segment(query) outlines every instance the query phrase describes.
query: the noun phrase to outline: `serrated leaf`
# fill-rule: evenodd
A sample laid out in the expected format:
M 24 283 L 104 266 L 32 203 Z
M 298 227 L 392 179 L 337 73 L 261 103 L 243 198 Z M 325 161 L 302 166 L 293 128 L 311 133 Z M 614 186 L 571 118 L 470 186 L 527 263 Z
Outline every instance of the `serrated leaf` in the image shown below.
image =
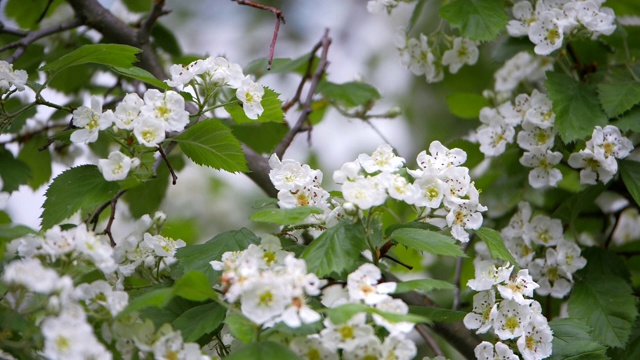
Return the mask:
M 205 120 L 189 128 L 179 135 L 171 139 L 179 144 L 182 150 L 191 160 L 197 164 L 231 172 L 248 171 L 245 158 L 240 143 L 232 134 L 230 129 L 218 121 L 214 120 Z
M 484 97 L 478 94 L 462 93 L 457 93 L 447 97 L 446 101 L 452 114 L 464 119 L 477 119 L 482 108 L 490 105 L 489 101 Z
M 192 271 L 187 273 L 177 280 L 173 287 L 174 291 L 174 294 L 183 298 L 194 301 L 203 301 L 211 299 L 217 299 L 217 294 L 213 289 L 206 275 L 200 271 Z
M 157 79 L 154 75 L 143 69 L 133 66 L 128 68 L 124 67 L 112 66 L 108 66 L 112 71 L 122 76 L 141 81 L 145 83 L 149 84 L 160 89 L 168 90 L 172 88 L 164 82 Z
M 626 343 L 637 315 L 636 304 L 637 300 L 633 293 L 631 288 L 625 281 L 618 277 L 609 275 L 593 275 L 579 280 L 574 284 L 569 303 L 568 309 L 570 317 L 584 319 L 591 329 L 590 333 L 595 340 L 604 345 L 614 347 L 623 347 Z
M 70 67 L 88 63 L 93 63 L 116 67 L 129 68 L 137 61 L 136 55 L 142 51 L 132 46 L 116 44 L 88 44 L 80 47 L 55 60 L 40 68 L 41 71 L 46 71 L 50 73 L 50 78 L 55 76 L 57 73 Z
M 629 160 L 620 160 L 618 164 L 619 164 L 619 171 L 623 180 L 624 184 L 636 203 L 640 205 L 640 163 L 635 161 Z
M 116 183 L 106 181 L 103 176 L 95 165 L 82 165 L 65 171 L 56 177 L 45 193 L 46 200 L 43 205 L 43 212 L 41 216 L 42 221 L 41 225 L 43 229 L 48 229 L 74 214 L 79 210 L 99 206 L 112 198 L 118 192 L 119 187 Z
M 255 234 L 246 228 L 241 228 L 243 229 L 224 232 L 217 235 L 213 238 L 202 244 L 188 246 L 177 249 L 176 257 L 179 261 L 178 266 L 183 269 L 185 273 L 192 271 L 199 271 L 205 274 L 209 280 L 209 284 L 219 283 L 218 276 L 211 267 L 210 262 L 214 260 L 220 260 L 223 254 L 228 251 L 239 251 L 244 250 L 251 244 L 259 244 L 260 240 Z
M 41 186 L 47 183 L 50 179 L 52 174 L 51 161 L 51 154 L 48 149 L 41 151 L 39 149 L 42 145 L 46 144 L 48 140 L 43 134 L 38 136 L 35 136 L 25 143 L 19 153 L 17 158 L 25 163 L 29 166 L 31 174 L 28 184 L 33 190 L 37 190 Z
M 367 246 L 364 236 L 364 229 L 360 223 L 354 224 L 347 222 L 342 222 L 337 225 L 328 229 L 319 237 L 312 242 L 304 251 L 300 257 L 306 261 L 308 271 L 315 274 L 320 277 L 345 275 L 355 269 L 361 263 L 360 256 L 361 251 L 365 250 Z
M 640 359 L 640 317 L 635 325 L 630 338 L 624 349 L 610 349 L 609 354 L 612 359 Z
M 250 343 L 256 338 L 256 334 L 259 326 L 254 323 L 244 316 L 236 313 L 237 314 L 228 315 L 224 321 L 229 327 L 229 331 L 233 336 L 239 340 L 244 343 Z
M 162 288 L 147 292 L 130 300 L 129 303 L 125 309 L 116 316 L 119 318 L 123 318 L 132 313 L 148 307 L 163 307 L 170 301 L 174 294 L 172 288 Z
M 609 359 L 606 355 L 606 348 L 592 339 L 589 334 L 590 328 L 584 323 L 582 319 L 570 318 L 556 319 L 548 323 L 553 332 L 552 356 L 548 360 L 563 360 L 567 359 L 576 360 L 600 360 Z
M 239 124 L 260 122 L 259 123 L 273 122 L 280 123 L 284 122 L 284 113 L 282 109 L 282 102 L 279 98 L 280 94 L 267 87 L 264 87 L 264 94 L 261 103 L 263 107 L 264 111 L 258 118 L 254 120 L 247 117 L 240 102 L 236 102 L 226 105 L 225 104 L 225 109 L 231 116 L 235 122 Z
M 433 231 L 421 229 L 409 228 L 400 228 L 391 233 L 390 238 L 401 244 L 419 251 L 424 251 L 436 255 L 441 255 L 463 257 L 467 257 L 467 255 L 462 251 L 453 238 Z
M 603 83 L 598 85 L 598 95 L 602 106 L 607 115 L 611 118 L 615 117 L 627 111 L 640 102 L 640 83 L 628 81 L 630 82 Z
M 508 20 L 503 2 L 499 0 L 454 0 L 440 7 L 440 15 L 454 27 L 459 28 L 462 36 L 472 40 L 485 41 L 490 41 L 495 39 L 502 29 L 506 27 Z
M 575 140 L 589 137 L 592 133 L 595 126 L 605 126 L 608 122 L 607 117 L 599 105 L 595 88 L 588 84 L 580 82 L 567 75 L 559 73 L 547 73 L 547 80 L 544 82 L 548 92 L 548 96 L 553 103 L 553 109 L 556 116 L 555 121 L 559 134 L 565 142 L 571 142 Z
M 466 312 L 458 311 L 449 309 L 429 307 L 425 306 L 409 306 L 409 311 L 410 313 L 422 316 L 435 322 L 457 322 L 462 321 L 467 314 Z
M 377 100 L 381 97 L 377 89 L 370 85 L 362 82 L 350 82 L 339 84 L 326 81 L 322 81 L 317 88 L 317 92 L 321 94 L 330 101 L 334 101 L 343 104 L 347 107 L 353 107 L 363 105 Z
M 286 123 L 245 123 L 238 125 L 232 126 L 232 131 L 239 141 L 259 153 L 273 153 L 274 150 L 284 137 L 289 131 L 289 128 Z
M 258 342 L 245 345 L 234 350 L 229 356 L 225 357 L 226 360 L 302 360 L 299 356 L 290 349 L 279 343 L 268 341 L 264 342 Z
M 322 210 L 316 207 L 310 206 L 303 206 L 287 209 L 265 209 L 251 215 L 250 219 L 254 221 L 272 223 L 280 225 L 288 225 L 299 224 L 309 216 L 313 214 L 323 214 Z
M 428 292 L 434 290 L 443 290 L 454 289 L 455 287 L 454 285 L 448 282 L 440 280 L 434 279 L 420 279 L 418 280 L 412 280 L 408 281 L 398 282 L 396 287 L 395 294 L 404 293 L 414 291 Z
M 12 153 L 4 149 L 0 149 L 0 176 L 2 179 L 4 184 L 1 190 L 5 192 L 12 192 L 18 190 L 19 186 L 28 182 L 31 177 L 31 172 L 29 166 L 22 161 L 14 158 Z
M 510 252 L 506 247 L 503 239 L 501 235 L 495 230 L 485 227 L 483 227 L 475 231 L 475 232 L 486 244 L 491 257 L 494 259 L 501 259 L 509 262 L 512 264 L 517 264 L 516 260 Z
M 630 110 L 622 115 L 614 122 L 612 124 L 619 128 L 622 131 L 629 131 L 640 132 L 640 106 L 635 106 Z
M 225 317 L 227 310 L 226 308 L 216 303 L 203 304 L 205 305 L 196 306 L 188 310 L 175 319 L 172 323 L 173 328 L 180 331 L 184 341 L 187 342 L 194 342 L 204 335 L 212 332 L 221 325 Z

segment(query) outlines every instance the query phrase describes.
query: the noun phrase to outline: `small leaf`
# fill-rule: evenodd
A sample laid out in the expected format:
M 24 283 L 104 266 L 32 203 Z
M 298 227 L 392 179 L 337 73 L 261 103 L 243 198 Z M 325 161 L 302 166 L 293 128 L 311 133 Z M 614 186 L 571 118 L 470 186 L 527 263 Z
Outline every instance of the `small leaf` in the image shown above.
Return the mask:
M 47 183 L 50 179 L 52 174 L 51 161 L 51 153 L 46 149 L 40 152 L 39 147 L 47 143 L 47 138 L 43 135 L 35 136 L 25 143 L 19 153 L 17 158 L 25 163 L 30 167 L 31 177 L 27 184 L 34 190 L 36 190 L 41 186 Z
M 27 184 L 31 177 L 31 172 L 29 166 L 24 162 L 15 158 L 11 152 L 0 148 L 0 176 L 2 179 L 4 184 L 1 190 L 5 192 L 12 192 L 18 190 L 19 186 L 23 184 Z
M 130 68 L 134 62 L 137 62 L 136 54 L 140 53 L 141 50 L 131 46 L 116 44 L 88 44 L 80 47 L 55 60 L 40 68 L 39 70 L 49 72 L 51 78 L 61 71 L 70 67 L 88 63 L 93 63 L 125 68 Z
M 160 89 L 167 90 L 172 89 L 166 83 L 157 79 L 154 75 L 143 69 L 134 66 L 127 68 L 126 67 L 110 66 L 109 68 L 116 73 L 122 76 L 141 81 L 145 83 L 149 84 Z
M 619 170 L 623 181 L 629 192 L 633 198 L 636 202 L 636 204 L 640 204 L 640 163 L 635 161 L 629 160 L 620 160 L 618 164 L 619 164 Z
M 440 15 L 454 27 L 460 28 L 461 35 L 472 40 L 485 41 L 490 41 L 495 39 L 502 29 L 506 27 L 508 21 L 503 2 L 499 0 L 454 0 L 440 7 Z
M 302 206 L 288 209 L 265 209 L 251 215 L 250 219 L 254 221 L 272 223 L 280 225 L 292 225 L 300 223 L 312 214 L 323 214 L 322 210 L 316 207 L 310 206 Z
M 231 172 L 248 171 L 245 158 L 239 141 L 232 135 L 231 130 L 218 121 L 212 120 L 205 120 L 185 130 L 182 134 L 171 139 L 178 143 L 183 152 L 193 161 L 197 164 Z
M 598 94 L 602 106 L 607 115 L 611 118 L 618 116 L 630 109 L 636 104 L 640 103 L 640 83 L 628 81 L 629 82 L 603 83 L 598 85 Z
M 548 359 L 553 360 L 563 360 L 567 359 L 576 360 L 604 360 L 609 358 L 606 355 L 606 348 L 592 339 L 589 334 L 590 328 L 584 323 L 582 319 L 572 318 L 550 320 L 549 325 L 553 332 L 552 356 Z
M 259 327 L 243 315 L 237 314 L 233 314 L 225 318 L 224 322 L 228 325 L 230 333 L 236 338 L 244 343 L 249 343 L 253 341 L 256 337 L 257 331 Z
M 192 342 L 197 340 L 204 335 L 212 332 L 218 328 L 222 323 L 226 315 L 227 309 L 224 307 L 216 303 L 209 303 L 204 305 L 196 306 L 191 308 L 175 319 L 172 323 L 173 328 L 180 331 L 184 341 L 187 342 Z
M 123 4 L 127 7 L 126 8 L 132 12 L 137 13 L 145 13 L 151 10 L 152 6 L 152 1 L 150 0 L 123 0 Z
M 100 205 L 111 199 L 118 192 L 119 187 L 116 183 L 106 181 L 103 176 L 95 165 L 84 165 L 69 169 L 57 176 L 47 190 L 45 195 L 46 199 L 43 205 L 43 212 L 41 216 L 43 229 L 48 229 L 74 214 L 79 210 L 92 208 Z
M 261 101 L 264 111 L 256 120 L 251 119 L 246 116 L 241 103 L 237 102 L 225 105 L 225 110 L 227 110 L 235 122 L 239 124 L 248 123 L 253 123 L 257 122 L 261 123 L 272 122 L 280 123 L 284 122 L 284 113 L 282 109 L 282 102 L 279 98 L 279 94 L 268 87 L 264 87 L 265 92 Z
M 337 225 L 328 229 L 307 247 L 301 256 L 307 263 L 308 271 L 315 274 L 320 277 L 345 275 L 354 270 L 363 262 L 360 259 L 360 253 L 367 248 L 366 242 L 364 236 L 364 229 L 360 223 L 354 224 L 347 222 L 342 222 Z
M 448 282 L 440 280 L 434 279 L 420 279 L 418 280 L 413 280 L 401 282 L 398 282 L 396 287 L 395 294 L 404 293 L 414 291 L 428 292 L 432 290 L 444 290 L 453 289 L 456 287 L 454 285 Z
M 477 119 L 479 116 L 480 110 L 485 107 L 490 105 L 489 101 L 484 97 L 478 94 L 462 93 L 457 93 L 447 97 L 446 100 L 448 106 L 451 112 L 458 117 L 465 119 Z
M 453 238 L 436 232 L 427 230 L 410 228 L 400 228 L 391 233 L 390 238 L 408 247 L 421 251 L 425 251 L 435 255 L 442 255 L 464 257 L 468 256 L 462 251 Z
M 179 278 L 173 286 L 174 294 L 183 298 L 194 301 L 204 301 L 210 299 L 217 299 L 217 294 L 213 289 L 206 275 L 200 271 L 191 271 Z
M 301 358 L 290 349 L 279 343 L 268 341 L 264 342 L 258 342 L 245 345 L 238 348 L 225 358 L 225 360 L 301 360 Z
M 163 307 L 170 301 L 173 296 L 173 288 L 162 288 L 147 292 L 130 300 L 129 303 L 125 309 L 116 316 L 119 318 L 123 318 L 133 312 L 139 311 L 147 307 Z
M 555 122 L 560 135 L 565 142 L 571 142 L 578 139 L 582 139 L 590 136 L 595 126 L 605 126 L 608 122 L 607 117 L 599 105 L 596 91 L 593 86 L 576 80 L 564 74 L 551 72 L 553 73 L 547 73 L 547 78 L 545 85 L 548 91 L 548 96 L 553 103 L 553 107 L 556 117 Z
M 475 232 L 485 243 L 492 258 L 495 259 L 501 259 L 509 262 L 512 264 L 517 264 L 516 260 L 510 252 L 506 247 L 503 239 L 501 235 L 495 230 L 485 227 L 483 227 L 475 231 Z
M 377 100 L 381 97 L 377 89 L 370 85 L 362 82 L 351 82 L 340 84 L 333 83 L 328 81 L 323 81 L 317 86 L 317 91 L 331 101 L 335 101 L 343 104 L 347 107 L 353 107 L 366 104 Z

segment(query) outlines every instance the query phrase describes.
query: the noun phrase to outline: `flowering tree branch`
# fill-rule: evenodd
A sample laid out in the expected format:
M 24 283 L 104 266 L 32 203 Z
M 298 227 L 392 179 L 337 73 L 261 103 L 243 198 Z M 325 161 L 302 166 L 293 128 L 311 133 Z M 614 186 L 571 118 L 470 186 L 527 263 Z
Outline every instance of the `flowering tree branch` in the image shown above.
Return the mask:
M 68 30 L 82 25 L 82 22 L 78 18 L 70 21 L 42 29 L 29 32 L 25 32 L 7 28 L 0 29 L 0 33 L 5 33 L 14 35 L 23 36 L 21 39 L 0 47 L 0 52 L 1 52 L 11 49 L 16 49 L 7 62 L 12 63 L 22 56 L 28 46 L 37 40 L 50 35 Z
M 282 11 L 274 7 L 268 6 L 262 4 L 247 0 L 232 0 L 240 5 L 244 5 L 268 11 L 272 12 L 276 18 L 272 40 L 270 46 L 270 50 L 268 60 L 267 70 L 270 70 L 271 68 L 276 43 L 280 25 L 280 22 L 285 23 L 285 19 L 282 13 Z

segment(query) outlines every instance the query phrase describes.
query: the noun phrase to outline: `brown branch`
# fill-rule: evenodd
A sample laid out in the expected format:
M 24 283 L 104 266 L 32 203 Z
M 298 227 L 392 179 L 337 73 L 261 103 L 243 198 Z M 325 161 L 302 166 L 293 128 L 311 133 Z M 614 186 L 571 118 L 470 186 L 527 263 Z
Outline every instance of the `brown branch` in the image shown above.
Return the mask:
M 308 120 L 309 116 L 313 110 L 311 105 L 315 91 L 323 76 L 329 63 L 327 59 L 328 50 L 332 40 L 329 36 L 329 31 L 327 28 L 320 42 L 322 50 L 319 63 L 313 77 L 307 93 L 306 99 L 304 103 L 299 117 L 295 125 L 290 130 L 276 148 L 275 153 L 279 158 L 281 158 L 297 134 L 303 130 L 303 126 Z M 313 57 L 315 52 L 312 52 L 311 56 Z
M 311 78 L 311 72 L 316 53 L 322 45 L 322 41 L 319 41 L 314 47 L 311 51 L 310 56 L 308 60 L 307 65 L 304 76 L 302 78 L 295 93 L 294 97 L 281 107 L 285 113 L 294 105 L 297 103 L 299 103 L 303 88 L 307 80 Z
M 282 11 L 274 7 L 268 6 L 248 0 L 232 0 L 240 5 L 244 5 L 267 11 L 272 12 L 276 18 L 272 40 L 270 46 L 269 56 L 268 59 L 267 70 L 270 70 L 271 68 L 276 43 L 280 25 L 280 21 L 285 25 L 285 19 L 282 13 Z
M 0 33 L 5 33 L 11 35 L 22 37 L 27 36 L 30 32 L 26 31 L 20 29 L 6 28 L 3 22 L 0 21 Z
M 426 326 L 422 324 L 417 324 L 415 328 L 416 330 L 434 352 L 437 356 L 443 356 L 444 354 L 435 340 L 427 331 Z
M 138 33 L 138 40 L 142 43 L 149 39 L 152 30 L 159 17 L 169 14 L 172 11 L 164 9 L 165 0 L 154 0 L 152 9 L 142 24 Z
M 168 159 L 161 145 L 158 145 L 158 150 L 162 158 L 166 164 L 172 177 L 172 184 L 176 186 L 177 180 L 177 176 Z
M 0 52 L 15 48 L 16 50 L 8 60 L 7 58 L 7 62 L 12 63 L 14 62 L 24 54 L 26 48 L 38 39 L 57 33 L 81 26 L 82 22 L 78 19 L 74 19 L 74 20 L 42 29 L 24 33 L 23 37 L 19 40 L 0 47 Z M 8 29 L 3 29 L 0 32 L 11 33 L 13 32 Z
M 106 227 L 103 233 L 109 237 L 111 246 L 114 247 L 117 245 L 112 235 L 111 228 L 115 218 L 116 205 L 118 200 L 127 190 L 125 189 L 118 191 L 114 197 L 100 206 L 94 213 L 89 221 L 90 224 L 93 223 L 93 227 L 92 230 L 95 231 L 100 215 L 107 207 L 111 206 L 111 211 L 109 219 Z

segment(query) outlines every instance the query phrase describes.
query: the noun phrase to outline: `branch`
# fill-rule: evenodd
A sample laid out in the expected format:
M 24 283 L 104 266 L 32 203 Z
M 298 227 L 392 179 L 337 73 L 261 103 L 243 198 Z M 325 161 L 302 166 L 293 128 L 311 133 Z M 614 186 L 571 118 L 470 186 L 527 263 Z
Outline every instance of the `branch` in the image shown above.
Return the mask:
M 111 230 L 112 225 L 115 219 L 116 204 L 118 200 L 127 190 L 121 190 L 110 200 L 101 205 L 92 216 L 89 222 L 94 224 L 93 228 L 94 232 L 99 219 L 100 214 L 109 206 L 111 207 L 111 211 L 109 219 L 106 227 L 105 228 L 104 233 L 109 237 L 111 246 L 114 247 L 117 245 L 113 237 Z
M 29 32 L 25 32 L 18 36 L 23 36 L 21 39 L 0 47 L 0 52 L 15 48 L 16 50 L 6 62 L 13 63 L 24 54 L 26 48 L 38 39 L 57 33 L 81 26 L 82 22 L 78 19 L 74 19 L 74 20 L 64 23 L 59 24 L 46 28 Z M 20 34 L 17 30 L 7 29 L 3 28 L 0 32 L 16 35 Z
M 267 70 L 271 69 L 272 62 L 274 54 L 275 46 L 277 39 L 280 23 L 281 22 L 285 25 L 285 19 L 282 13 L 282 11 L 274 7 L 268 6 L 248 0 L 232 0 L 240 5 L 244 5 L 256 8 L 263 10 L 272 12 L 276 18 L 272 40 L 270 46 L 270 50 L 268 60 Z
M 319 43 L 322 49 L 319 63 L 313 77 L 307 93 L 306 99 L 303 105 L 301 113 L 295 125 L 290 130 L 276 148 L 275 153 L 279 158 L 281 158 L 297 134 L 302 131 L 304 123 L 308 121 L 308 117 L 313 110 L 311 105 L 315 91 L 323 76 L 329 63 L 327 59 L 328 50 L 332 40 L 328 35 L 330 30 L 326 29 L 324 35 Z M 310 54 L 312 63 L 315 54 L 315 50 Z M 317 50 L 318 46 L 313 48 Z
M 169 14 L 172 11 L 163 9 L 165 4 L 165 0 L 153 0 L 153 7 L 151 11 L 147 17 L 142 24 L 140 29 L 138 33 L 138 40 L 142 43 L 148 40 L 151 34 L 152 29 L 156 22 L 159 17 Z
M 460 290 L 461 286 L 460 285 L 462 269 L 462 265 L 463 259 L 462 257 L 458 257 L 456 261 L 455 273 L 454 286 L 455 284 L 454 292 L 454 296 L 452 310 L 458 310 L 460 302 Z M 466 253 L 469 247 L 470 247 L 471 241 L 465 243 L 463 250 Z

